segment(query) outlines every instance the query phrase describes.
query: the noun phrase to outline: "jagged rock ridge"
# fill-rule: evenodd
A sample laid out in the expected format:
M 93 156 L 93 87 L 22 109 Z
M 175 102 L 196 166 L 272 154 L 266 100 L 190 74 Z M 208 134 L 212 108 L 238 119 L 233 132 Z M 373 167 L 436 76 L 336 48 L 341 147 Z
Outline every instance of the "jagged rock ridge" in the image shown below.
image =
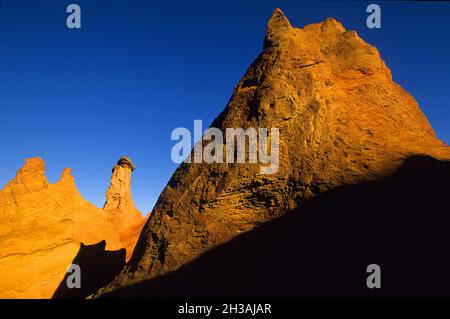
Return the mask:
M 45 176 L 45 164 L 41 158 L 30 158 L 15 176 L 0 192 L 0 298 L 50 298 L 64 277 L 67 269 L 78 252 L 81 244 L 92 245 L 106 240 L 106 249 L 113 250 L 126 249 L 129 255 L 132 250 L 144 220 L 131 203 L 127 206 L 115 209 L 101 210 L 82 198 L 76 187 L 70 169 L 64 170 L 59 181 L 50 185 Z M 111 187 L 115 188 L 115 180 L 111 181 Z
M 394 172 L 408 157 L 416 154 L 429 155 L 438 159 L 450 159 L 450 148 L 438 139 L 413 97 L 392 80 L 391 70 L 385 65 L 376 48 L 363 41 L 355 31 L 348 31 L 332 17 L 320 23 L 294 28 L 278 8 L 269 20 L 262 51 L 235 88 L 229 103 L 211 126 L 222 129 L 240 127 L 280 128 L 280 167 L 275 175 L 260 175 L 257 164 L 182 164 L 176 171 L 161 195 L 140 237 L 130 262 L 122 273 L 104 292 L 118 287 L 158 276 L 175 270 L 212 248 L 302 205 L 304 201 L 336 187 L 381 179 Z

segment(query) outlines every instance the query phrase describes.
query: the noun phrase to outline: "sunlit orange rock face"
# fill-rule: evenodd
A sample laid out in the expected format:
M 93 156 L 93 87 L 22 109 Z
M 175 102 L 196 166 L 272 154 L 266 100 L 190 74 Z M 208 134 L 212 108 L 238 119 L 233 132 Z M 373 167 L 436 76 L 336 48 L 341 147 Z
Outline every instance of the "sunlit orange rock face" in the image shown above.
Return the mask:
M 101 210 L 82 198 L 76 187 L 70 169 L 64 170 L 59 181 L 50 185 L 45 176 L 45 164 L 41 158 L 33 158 L 27 160 L 25 165 L 17 172 L 16 177 L 7 184 L 0 192 L 0 298 L 50 298 L 64 277 L 67 269 L 78 252 L 81 243 L 91 245 L 106 239 L 106 250 L 127 249 L 127 255 L 132 250 L 143 222 L 143 217 L 134 207 L 130 206 L 123 210 L 115 209 Z
M 135 245 L 144 222 L 142 215 L 135 207 L 131 195 L 131 175 L 135 168 L 130 159 L 126 157 L 122 157 L 114 167 L 112 171 L 110 186 L 107 191 L 106 196 L 107 199 L 103 208 L 107 214 L 107 221 L 112 224 L 114 228 L 120 237 L 120 241 L 126 250 L 127 260 L 131 257 L 132 252 Z
M 260 164 L 181 164 L 162 193 L 149 221 L 145 226 L 128 266 L 116 280 L 99 294 L 124 285 L 158 276 L 175 270 L 212 248 L 300 206 L 302 202 L 335 187 L 383 178 L 394 172 L 409 156 L 416 154 L 429 155 L 438 159 L 450 159 L 450 148 L 439 140 L 413 97 L 393 81 L 391 72 L 381 58 L 377 49 L 361 39 L 355 31 L 346 30 L 342 24 L 331 18 L 323 22 L 294 29 L 281 11 L 277 9 L 268 22 L 262 53 L 258 56 L 238 83 L 228 104 L 211 126 L 221 128 L 280 128 L 280 167 L 274 175 L 260 175 Z

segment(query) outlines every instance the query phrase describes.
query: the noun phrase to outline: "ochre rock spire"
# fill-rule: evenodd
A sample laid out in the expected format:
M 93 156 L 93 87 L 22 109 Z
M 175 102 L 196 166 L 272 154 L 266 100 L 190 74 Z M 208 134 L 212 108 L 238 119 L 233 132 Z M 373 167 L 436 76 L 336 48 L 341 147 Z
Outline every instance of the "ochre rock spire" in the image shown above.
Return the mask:
M 103 209 L 106 211 L 108 220 L 115 228 L 120 235 L 120 239 L 127 251 L 127 259 L 130 258 L 137 240 L 140 231 L 145 221 L 140 212 L 135 208 L 131 194 L 131 177 L 132 173 L 135 169 L 135 165 L 130 158 L 126 156 L 122 156 L 114 166 L 112 172 L 110 184 L 106 194 L 106 201 Z
M 133 163 L 127 156 L 122 156 L 112 170 L 112 174 L 110 184 L 106 194 L 106 201 L 104 207 L 105 210 L 116 209 L 135 209 L 131 195 L 131 175 L 135 168 Z

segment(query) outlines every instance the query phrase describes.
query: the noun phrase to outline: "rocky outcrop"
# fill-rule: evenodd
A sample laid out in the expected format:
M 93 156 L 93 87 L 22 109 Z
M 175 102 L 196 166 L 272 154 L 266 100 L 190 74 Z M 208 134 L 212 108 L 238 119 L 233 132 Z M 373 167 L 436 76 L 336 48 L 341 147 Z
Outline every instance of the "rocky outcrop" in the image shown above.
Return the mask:
M 294 28 L 278 8 L 269 20 L 262 51 L 235 88 L 229 103 L 212 125 L 223 131 L 227 128 L 280 128 L 280 166 L 275 175 L 260 175 L 259 164 L 182 164 L 176 171 L 161 195 L 141 235 L 129 264 L 119 277 L 104 292 L 131 283 L 153 278 L 174 271 L 212 248 L 301 206 L 303 202 L 336 187 L 383 179 L 399 168 L 407 157 L 417 154 L 428 155 L 438 159 L 450 159 L 450 148 L 436 137 L 430 125 L 412 96 L 392 80 L 391 72 L 381 58 L 376 48 L 363 41 L 355 31 L 348 31 L 332 17 L 320 23 Z
M 28 159 L 16 175 L 0 192 L 0 298 L 50 298 L 64 277 L 67 269 L 79 251 L 80 244 L 93 245 L 105 240 L 107 251 L 123 249 L 131 250 L 139 231 L 134 228 L 142 226 L 143 219 L 140 215 L 140 224 L 126 225 L 129 217 L 120 216 L 128 211 L 111 210 L 103 211 L 82 198 L 77 189 L 69 168 L 64 170 L 59 181 L 54 184 L 49 183 L 45 176 L 45 164 L 41 158 Z M 119 227 L 113 223 L 118 219 L 123 220 Z
M 131 174 L 135 169 L 135 165 L 128 157 L 124 156 L 119 159 L 119 160 L 112 170 L 111 182 L 106 194 L 106 201 L 103 208 L 106 212 L 108 221 L 113 225 L 120 237 L 120 240 L 127 253 L 127 261 L 131 256 L 132 252 L 138 238 L 139 233 L 144 223 L 144 220 L 141 213 L 135 208 L 131 194 Z
M 134 206 L 131 195 L 131 175 L 135 168 L 135 167 L 131 160 L 127 157 L 121 157 L 112 170 L 112 175 L 110 185 L 107 191 L 106 196 L 107 199 L 104 206 L 104 210 L 121 209 L 135 209 Z

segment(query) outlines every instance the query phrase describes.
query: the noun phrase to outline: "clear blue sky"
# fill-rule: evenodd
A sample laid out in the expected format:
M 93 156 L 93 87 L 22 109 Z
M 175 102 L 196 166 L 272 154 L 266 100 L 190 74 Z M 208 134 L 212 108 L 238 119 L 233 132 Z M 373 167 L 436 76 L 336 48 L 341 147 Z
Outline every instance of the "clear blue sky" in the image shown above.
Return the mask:
M 450 143 L 450 58 L 450 2 L 378 2 L 382 8 L 382 30 L 370 30 L 365 26 L 367 2 L 303 1 L 210 1 L 64 0 L 44 1 L 1 0 L 0 22 L 0 186 L 6 184 L 28 157 L 40 156 L 46 161 L 48 179 L 56 182 L 64 167 L 72 167 L 78 188 L 84 197 L 99 207 L 103 204 L 112 166 L 121 155 L 127 154 L 134 160 L 137 167 L 133 177 L 132 193 L 137 207 L 145 213 L 150 211 L 177 165 L 171 162 L 170 151 L 174 143 L 170 139 L 171 130 L 180 126 L 192 128 L 194 119 L 202 119 L 207 126 L 226 105 L 234 86 L 260 52 L 267 20 L 275 7 L 280 7 L 295 26 L 322 21 L 330 16 L 342 22 L 346 28 L 355 30 L 368 42 L 376 46 L 393 72 L 394 80 L 415 96 L 440 138 Z M 65 7 L 71 3 L 80 4 L 82 12 L 82 30 L 67 30 Z

